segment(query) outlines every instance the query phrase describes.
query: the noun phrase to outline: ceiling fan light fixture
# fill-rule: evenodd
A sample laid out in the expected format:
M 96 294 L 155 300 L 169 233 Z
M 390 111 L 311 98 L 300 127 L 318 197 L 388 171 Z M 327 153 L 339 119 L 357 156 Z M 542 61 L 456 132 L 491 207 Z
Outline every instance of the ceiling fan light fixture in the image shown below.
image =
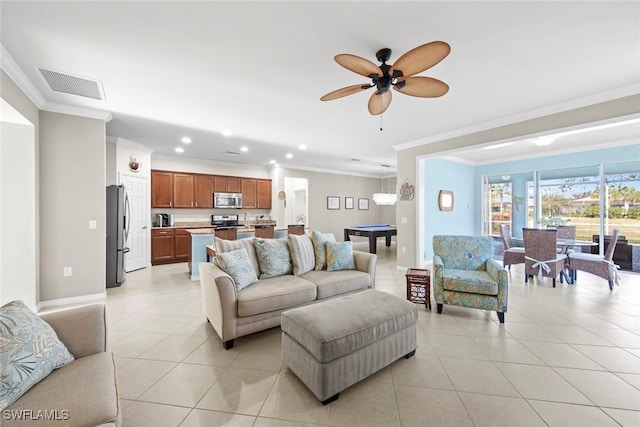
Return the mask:
M 397 200 L 397 196 L 396 194 L 386 193 L 374 193 L 372 196 L 373 201 L 378 205 L 395 205 Z

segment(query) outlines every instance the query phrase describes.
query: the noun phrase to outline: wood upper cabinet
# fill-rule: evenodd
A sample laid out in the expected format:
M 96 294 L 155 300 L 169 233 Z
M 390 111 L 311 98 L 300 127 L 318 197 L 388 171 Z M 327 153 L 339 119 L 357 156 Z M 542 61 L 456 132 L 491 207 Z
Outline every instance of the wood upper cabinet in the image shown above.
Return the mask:
M 257 199 L 256 195 L 257 185 L 257 180 L 253 179 L 242 179 L 242 208 L 246 209 L 257 208 Z
M 173 198 L 174 174 L 170 172 L 151 171 L 151 178 L 152 191 L 151 198 L 151 208 L 173 208 Z
M 195 208 L 212 208 L 213 206 L 214 179 L 214 176 L 205 175 L 196 175 L 194 180 L 195 188 Z
M 173 179 L 173 208 L 190 208 L 194 207 L 194 175 L 190 174 L 185 174 L 175 173 Z
M 271 180 L 257 180 L 256 197 L 256 207 L 259 209 L 272 209 L 272 191 Z
M 220 192 L 239 193 L 242 191 L 241 182 L 241 178 L 232 177 L 224 176 L 214 176 L 214 192 Z

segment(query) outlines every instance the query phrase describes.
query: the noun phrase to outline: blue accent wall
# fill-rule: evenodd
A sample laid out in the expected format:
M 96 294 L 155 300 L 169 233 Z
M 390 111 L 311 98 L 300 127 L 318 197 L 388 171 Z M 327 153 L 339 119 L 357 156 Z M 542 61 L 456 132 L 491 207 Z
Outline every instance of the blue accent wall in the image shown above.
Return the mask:
M 476 185 L 474 175 L 476 169 L 472 166 L 463 164 L 448 160 L 428 158 L 424 162 L 425 196 L 424 201 L 425 227 L 424 231 L 425 247 L 424 260 L 431 260 L 433 256 L 432 239 L 434 235 L 439 234 L 473 235 L 475 228 L 475 211 L 479 209 L 475 204 L 475 195 L 480 188 Z M 454 194 L 454 209 L 450 211 L 440 211 L 438 207 L 438 194 L 440 190 L 451 190 Z

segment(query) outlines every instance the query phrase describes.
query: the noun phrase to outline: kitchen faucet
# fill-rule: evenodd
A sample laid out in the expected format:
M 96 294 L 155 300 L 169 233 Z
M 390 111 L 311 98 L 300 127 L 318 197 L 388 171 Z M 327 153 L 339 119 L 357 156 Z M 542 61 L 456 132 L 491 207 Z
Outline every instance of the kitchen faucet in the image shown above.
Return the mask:
M 250 224 L 250 220 L 248 212 L 245 212 L 244 217 L 244 223 L 245 225 L 249 225 Z

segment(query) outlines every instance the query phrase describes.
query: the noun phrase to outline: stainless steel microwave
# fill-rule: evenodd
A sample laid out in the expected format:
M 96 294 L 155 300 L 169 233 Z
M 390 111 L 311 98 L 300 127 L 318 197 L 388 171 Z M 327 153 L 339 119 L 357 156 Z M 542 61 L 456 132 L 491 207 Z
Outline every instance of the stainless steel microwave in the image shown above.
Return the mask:
M 242 208 L 242 194 L 238 193 L 219 193 L 217 192 L 213 194 L 214 208 L 219 208 L 238 209 Z

